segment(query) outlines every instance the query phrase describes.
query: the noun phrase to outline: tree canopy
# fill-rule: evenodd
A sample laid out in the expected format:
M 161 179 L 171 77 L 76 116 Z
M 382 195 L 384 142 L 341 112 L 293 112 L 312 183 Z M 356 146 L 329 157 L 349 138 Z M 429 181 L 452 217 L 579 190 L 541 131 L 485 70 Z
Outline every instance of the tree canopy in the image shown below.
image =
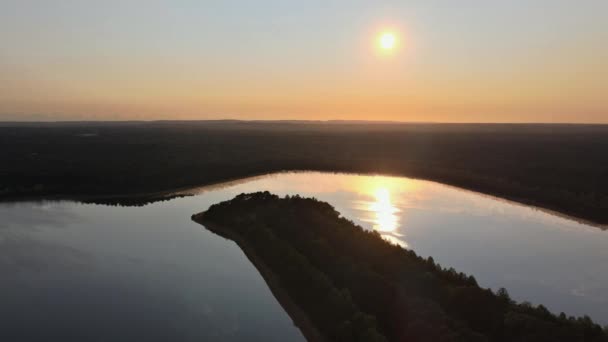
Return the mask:
M 377 232 L 366 230 L 340 215 L 330 204 L 313 199 L 296 196 L 281 198 L 268 192 L 239 195 L 232 200 L 213 205 L 203 214 L 194 215 L 193 219 L 204 224 L 223 227 L 215 233 L 239 236 L 278 277 L 280 284 L 329 341 L 577 341 L 608 341 L 607 333 L 587 316 L 580 318 L 552 314 L 544 306 L 513 302 L 505 288 L 495 292 L 480 287 L 473 276 L 441 267 L 431 258 L 422 258 L 415 253 L 384 240 Z

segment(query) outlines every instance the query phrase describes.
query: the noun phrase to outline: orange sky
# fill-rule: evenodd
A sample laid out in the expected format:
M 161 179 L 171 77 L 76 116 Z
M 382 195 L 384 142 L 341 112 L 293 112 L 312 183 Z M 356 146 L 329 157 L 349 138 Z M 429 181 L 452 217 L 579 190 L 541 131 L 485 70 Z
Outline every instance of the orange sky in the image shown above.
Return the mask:
M 59 1 L 48 6 L 22 1 L 8 1 L 0 3 L 0 38 L 4 47 L 0 62 L 0 120 L 93 120 L 220 119 L 342 119 L 461 122 L 608 122 L 608 35 L 608 2 L 593 0 L 579 4 L 563 1 L 514 1 L 504 4 L 468 0 L 461 3 L 436 5 L 420 0 L 404 6 L 400 1 L 373 3 L 360 1 L 312 1 L 306 4 L 288 4 L 278 1 L 263 1 L 254 6 L 244 1 L 212 2 L 203 6 L 196 1 L 78 3 Z M 399 47 L 388 56 L 377 52 L 377 36 L 387 28 L 397 36 Z

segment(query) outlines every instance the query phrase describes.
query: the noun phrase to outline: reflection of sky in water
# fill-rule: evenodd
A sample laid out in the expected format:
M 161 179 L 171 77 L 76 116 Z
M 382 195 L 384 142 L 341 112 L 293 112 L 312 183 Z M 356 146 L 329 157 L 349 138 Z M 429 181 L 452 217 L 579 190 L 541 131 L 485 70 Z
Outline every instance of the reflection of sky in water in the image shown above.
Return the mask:
M 11 220 L 0 222 L 0 319 L 3 323 L 0 341 L 180 341 L 203 340 L 241 341 L 260 340 L 268 341 L 303 340 L 299 332 L 269 291 L 264 281 L 236 245 L 214 235 L 189 219 L 191 214 L 204 209 L 217 200 L 212 196 L 180 203 L 162 202 L 139 208 L 126 208 L 59 202 L 40 204 L 25 203 L 0 206 L 0 215 L 10 213 Z
M 32 340 L 69 339 L 144 340 L 203 340 L 218 339 L 230 341 L 255 340 L 277 341 L 302 339 L 296 329 L 270 293 L 263 280 L 236 245 L 212 234 L 190 220 L 190 215 L 243 192 L 266 190 L 283 195 L 297 193 L 330 202 L 341 213 L 367 229 L 376 229 L 389 241 L 411 248 L 424 257 L 431 255 L 443 265 L 474 275 L 482 286 L 497 288 L 505 285 L 515 299 L 544 304 L 554 311 L 565 311 L 571 314 L 589 314 L 600 323 L 608 323 L 608 238 L 607 232 L 532 209 L 434 183 L 404 178 L 313 173 L 293 173 L 258 177 L 224 186 L 196 189 L 197 195 L 139 207 L 124 208 L 63 202 L 0 204 L 0 301 L 0 320 L 10 323 L 0 334 L 2 341 L 18 332 Z

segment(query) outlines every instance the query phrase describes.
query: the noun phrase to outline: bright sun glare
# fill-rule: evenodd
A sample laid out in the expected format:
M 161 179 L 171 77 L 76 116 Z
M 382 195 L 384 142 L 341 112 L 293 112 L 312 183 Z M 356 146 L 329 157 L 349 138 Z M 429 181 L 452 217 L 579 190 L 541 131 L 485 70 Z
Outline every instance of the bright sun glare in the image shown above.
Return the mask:
M 393 50 L 396 44 L 396 37 L 394 33 L 390 32 L 385 32 L 380 35 L 379 39 L 380 47 L 385 50 Z

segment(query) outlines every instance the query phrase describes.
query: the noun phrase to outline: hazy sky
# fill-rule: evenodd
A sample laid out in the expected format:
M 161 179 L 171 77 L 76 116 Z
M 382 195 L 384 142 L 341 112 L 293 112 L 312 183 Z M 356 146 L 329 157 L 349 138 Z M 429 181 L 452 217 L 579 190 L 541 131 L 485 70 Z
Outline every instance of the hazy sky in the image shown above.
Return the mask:
M 608 0 L 445 0 L 355 1 L 308 0 L 134 1 L 0 0 L 0 120 L 218 119 L 351 119 L 464 122 L 608 122 Z M 376 39 L 384 29 L 396 34 L 399 48 L 389 54 L 378 53 Z

